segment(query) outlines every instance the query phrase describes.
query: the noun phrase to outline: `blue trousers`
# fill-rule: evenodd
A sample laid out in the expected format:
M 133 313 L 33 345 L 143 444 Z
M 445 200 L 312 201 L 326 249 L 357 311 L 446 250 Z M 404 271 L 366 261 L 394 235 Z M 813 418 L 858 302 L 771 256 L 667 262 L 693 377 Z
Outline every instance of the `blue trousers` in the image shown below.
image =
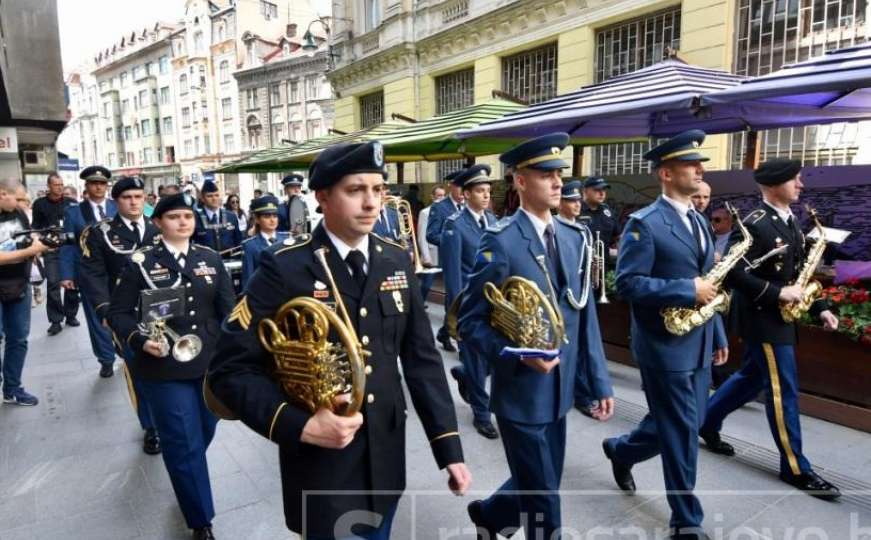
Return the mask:
M 486 381 L 489 371 L 489 365 L 486 358 L 476 352 L 468 343 L 459 341 L 460 372 L 465 381 L 465 386 L 475 420 L 489 423 L 491 415 L 489 407 L 489 396 L 486 390 Z
M 608 441 L 612 446 L 614 458 L 624 465 L 631 466 L 657 455 L 661 456 L 668 503 L 672 511 L 670 526 L 677 528 L 693 528 L 701 526 L 703 515 L 701 504 L 692 492 L 695 486 L 698 451 L 698 431 L 703 422 L 710 379 L 710 367 L 674 372 L 654 370 L 641 366 L 642 381 L 650 412 L 644 417 L 637 428 L 629 434 Z
M 91 302 L 87 297 L 87 295 L 81 294 L 81 303 L 85 316 L 93 353 L 101 364 L 113 364 L 115 359 L 115 353 L 110 330 L 102 325 L 102 322 L 97 315 Z
M 425 303 L 427 300 L 428 294 L 431 289 L 434 282 L 435 277 L 435 273 L 426 273 L 418 275 L 419 279 L 421 294 Z
M 362 534 L 352 534 L 348 536 L 344 536 L 332 538 L 325 538 L 306 535 L 304 540 L 389 540 L 397 506 L 394 505 L 387 514 L 383 516 L 383 520 L 378 528 Z
M 203 378 L 188 380 L 152 381 L 140 380 L 139 387 L 152 407 L 153 418 L 161 439 L 162 456 L 181 510 L 189 528 L 199 528 L 210 525 L 215 514 L 209 477 L 206 451 L 215 433 L 217 418 L 207 409 L 202 396 Z
M 780 469 L 783 474 L 796 475 L 811 471 L 812 467 L 803 454 L 798 397 L 799 389 L 794 349 L 793 345 L 776 345 L 747 342 L 742 368 L 730 376 L 708 401 L 706 419 L 702 429 L 706 432 L 719 432 L 727 416 L 756 397 L 764 389 L 766 412 L 770 428 L 781 457 Z
M 141 388 L 140 382 L 134 378 L 130 370 L 125 368 L 125 376 L 128 386 L 128 390 L 130 394 L 142 429 L 144 430 L 156 428 L 151 407 Z M 122 357 L 127 361 L 133 357 L 133 352 L 126 345 L 122 351 Z
M 3 393 L 8 394 L 21 387 L 21 378 L 28 349 L 28 337 L 30 332 L 32 288 L 28 282 L 24 296 L 18 300 L 4 302 L 0 303 L 0 321 L 2 325 L 0 332 L 0 339 L 4 340 L 3 354 L 1 359 L 3 382 Z
M 564 462 L 566 438 L 566 421 L 564 417 L 555 422 L 544 424 L 521 424 L 497 417 L 511 476 L 501 487 L 482 504 L 482 516 L 486 525 L 498 531 L 523 527 L 526 538 L 558 538 L 552 534 L 561 527 L 561 516 L 559 492 Z

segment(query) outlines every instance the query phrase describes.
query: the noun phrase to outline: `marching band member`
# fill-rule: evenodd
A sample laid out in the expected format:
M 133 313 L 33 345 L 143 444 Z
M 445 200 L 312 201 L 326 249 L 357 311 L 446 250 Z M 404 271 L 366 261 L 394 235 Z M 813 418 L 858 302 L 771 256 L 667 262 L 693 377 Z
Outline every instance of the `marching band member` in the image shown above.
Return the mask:
M 196 243 L 210 248 L 220 253 L 241 244 L 243 233 L 239 229 L 237 216 L 221 206 L 221 194 L 216 184 L 210 180 L 206 180 L 201 188 L 202 208 L 197 209 L 198 218 L 196 224 L 196 230 L 194 238 Z
M 292 173 L 282 178 L 282 183 L 286 198 L 278 207 L 278 231 L 287 232 L 293 235 L 310 232 L 309 210 L 302 195 L 302 188 L 304 180 L 303 176 L 297 173 Z M 291 211 L 292 209 L 292 200 L 298 198 L 303 205 L 303 211 L 300 217 L 304 223 L 292 223 Z
M 279 206 L 276 197 L 267 195 L 259 198 L 252 202 L 251 211 L 255 225 L 255 235 L 243 241 L 242 288 L 246 286 L 258 265 L 261 252 L 277 242 L 283 241 L 290 235 L 286 232 L 278 231 L 279 215 Z

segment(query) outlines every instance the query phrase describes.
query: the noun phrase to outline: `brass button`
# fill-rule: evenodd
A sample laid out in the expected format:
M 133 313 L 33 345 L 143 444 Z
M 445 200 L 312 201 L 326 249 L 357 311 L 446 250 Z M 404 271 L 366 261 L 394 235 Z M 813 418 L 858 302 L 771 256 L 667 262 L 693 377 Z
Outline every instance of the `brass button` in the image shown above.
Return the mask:
M 367 398 L 367 402 L 370 404 L 374 403 L 375 399 L 375 396 L 372 394 L 368 394 Z
M 372 372 L 372 366 L 370 365 L 366 365 L 364 371 L 366 375 L 370 375 Z
M 367 308 L 363 307 L 361 307 L 359 311 L 360 316 L 363 318 L 364 318 L 368 315 L 368 311 Z
M 368 345 L 370 341 L 368 336 L 367 335 L 363 335 L 361 339 L 361 342 L 363 346 Z

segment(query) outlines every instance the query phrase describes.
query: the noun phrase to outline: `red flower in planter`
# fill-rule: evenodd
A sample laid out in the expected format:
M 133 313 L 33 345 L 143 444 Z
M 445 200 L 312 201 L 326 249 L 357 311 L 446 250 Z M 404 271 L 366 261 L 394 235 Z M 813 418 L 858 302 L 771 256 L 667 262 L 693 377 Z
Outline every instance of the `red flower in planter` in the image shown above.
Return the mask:
M 854 326 L 854 322 L 852 318 L 847 317 L 843 317 L 841 321 L 841 325 L 845 328 L 851 328 Z
M 854 290 L 850 295 L 850 302 L 856 304 L 861 304 L 869 301 L 869 291 L 862 289 L 858 290 Z

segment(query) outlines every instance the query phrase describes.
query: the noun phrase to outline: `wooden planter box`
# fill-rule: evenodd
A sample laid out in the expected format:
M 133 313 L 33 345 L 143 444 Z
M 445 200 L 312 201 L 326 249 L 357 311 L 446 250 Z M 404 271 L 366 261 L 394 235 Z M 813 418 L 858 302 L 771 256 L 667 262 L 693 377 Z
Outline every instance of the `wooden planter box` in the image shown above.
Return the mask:
M 841 334 L 825 332 L 814 327 L 801 327 L 796 351 L 801 395 L 801 408 L 803 413 L 871 433 L 871 350 Z M 636 365 L 629 349 L 630 318 L 628 304 L 616 298 L 611 298 L 611 303 L 597 306 L 603 340 L 609 359 L 630 365 Z M 740 368 L 743 351 L 743 345 L 738 337 L 730 336 L 730 359 L 727 365 L 732 372 Z

